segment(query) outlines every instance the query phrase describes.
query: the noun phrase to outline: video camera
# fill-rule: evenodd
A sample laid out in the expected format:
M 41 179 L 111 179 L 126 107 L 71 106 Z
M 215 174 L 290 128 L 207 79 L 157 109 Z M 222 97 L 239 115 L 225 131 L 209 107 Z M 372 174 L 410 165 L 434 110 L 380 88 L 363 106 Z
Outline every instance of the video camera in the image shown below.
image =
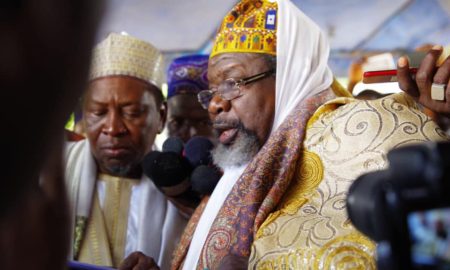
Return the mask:
M 350 187 L 347 199 L 347 209 L 350 219 L 356 228 L 372 239 L 377 242 L 377 263 L 378 269 L 388 270 L 393 269 L 450 269 L 450 143 L 425 143 L 425 144 L 403 147 L 390 151 L 387 156 L 390 165 L 388 169 L 370 173 L 360 176 Z

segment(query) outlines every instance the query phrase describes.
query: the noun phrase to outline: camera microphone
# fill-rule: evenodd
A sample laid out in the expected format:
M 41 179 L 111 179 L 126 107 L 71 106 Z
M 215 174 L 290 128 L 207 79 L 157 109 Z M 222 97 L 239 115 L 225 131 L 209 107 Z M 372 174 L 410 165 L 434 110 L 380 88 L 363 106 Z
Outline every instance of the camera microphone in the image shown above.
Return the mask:
M 163 152 L 153 151 L 145 156 L 142 163 L 144 174 L 148 176 L 161 191 L 168 196 L 173 197 L 177 197 L 181 196 L 185 200 L 196 202 L 200 200 L 200 196 L 211 194 L 220 178 L 222 173 L 212 165 L 212 160 L 210 152 L 214 146 L 208 138 L 198 136 L 190 139 L 184 147 L 180 138 L 171 137 L 166 140 L 163 145 Z
M 198 136 L 194 136 L 187 142 L 184 148 L 184 156 L 188 159 L 190 163 L 194 168 L 201 165 L 211 165 L 212 163 L 211 151 L 214 146 L 210 140 L 205 137 Z
M 162 151 L 165 152 L 172 152 L 182 155 L 184 148 L 184 144 L 182 140 L 180 138 L 176 137 L 168 137 L 170 138 L 166 139 L 162 146 Z
M 194 169 L 191 175 L 191 180 L 192 190 L 193 190 L 200 194 L 209 195 L 212 193 L 221 177 L 221 173 L 216 168 L 204 165 L 200 165 Z
M 142 164 L 144 173 L 154 182 L 156 186 L 162 190 L 167 196 L 178 196 L 190 189 L 190 182 L 189 178 L 192 168 L 187 159 L 174 152 L 164 152 L 152 151 L 144 157 Z

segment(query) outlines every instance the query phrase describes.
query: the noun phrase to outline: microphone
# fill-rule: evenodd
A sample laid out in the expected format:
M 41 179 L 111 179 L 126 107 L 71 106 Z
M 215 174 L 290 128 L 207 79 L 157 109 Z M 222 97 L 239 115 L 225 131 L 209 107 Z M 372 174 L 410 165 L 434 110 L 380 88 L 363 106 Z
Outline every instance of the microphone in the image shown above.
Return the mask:
M 221 172 L 214 168 L 209 166 L 201 165 L 196 168 L 193 171 L 190 178 L 191 182 L 192 190 L 200 194 L 206 195 L 210 195 L 212 193 L 221 177 Z
M 165 152 L 172 152 L 176 153 L 180 155 L 183 153 L 184 145 L 183 141 L 180 138 L 176 137 L 168 137 L 170 138 L 166 139 L 162 146 L 162 151 Z
M 142 162 L 143 171 L 165 195 L 173 198 L 181 204 L 195 208 L 200 201 L 202 196 L 211 194 L 220 178 L 222 173 L 213 166 L 210 152 L 214 146 L 210 140 L 204 137 L 192 137 L 184 147 L 181 139 L 174 137 L 170 137 L 163 143 L 163 152 L 156 151 L 152 151 L 145 156 Z
M 208 165 L 212 164 L 211 150 L 213 149 L 214 145 L 210 140 L 205 137 L 199 136 L 193 136 L 186 144 L 184 150 L 184 154 L 194 168 L 201 165 Z
M 152 151 L 144 157 L 142 164 L 144 173 L 153 181 L 155 185 L 163 191 L 167 196 L 178 196 L 190 189 L 190 184 L 189 177 L 192 171 L 192 167 L 189 163 L 187 159 L 176 153 L 172 152 L 164 152 Z

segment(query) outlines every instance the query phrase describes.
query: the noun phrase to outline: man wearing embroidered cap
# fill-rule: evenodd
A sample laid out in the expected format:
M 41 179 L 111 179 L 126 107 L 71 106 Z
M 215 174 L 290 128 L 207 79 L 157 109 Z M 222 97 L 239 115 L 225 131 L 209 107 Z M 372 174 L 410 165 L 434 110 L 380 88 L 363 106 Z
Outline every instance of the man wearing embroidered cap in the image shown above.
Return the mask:
M 197 95 L 200 91 L 208 88 L 207 71 L 209 55 L 187 55 L 173 60 L 168 69 L 168 110 L 167 125 L 169 137 L 175 136 L 180 138 L 186 143 L 192 136 L 203 136 L 213 139 L 213 133 L 208 114 L 201 106 L 197 100 Z
M 329 45 L 324 35 L 317 26 L 288 0 L 243 0 L 225 17 L 218 31 L 209 62 L 208 75 L 210 89 L 199 93 L 199 100 L 208 111 L 214 127 L 219 132 L 219 144 L 213 152 L 214 161 L 223 168 L 224 174 L 208 201 L 204 200 L 196 210 L 188 224 L 172 263 L 172 269 L 346 269 L 374 269 L 374 244 L 353 228 L 347 217 L 345 203 L 347 190 L 352 181 L 363 172 L 383 168 L 387 165 L 386 154 L 389 149 L 408 142 L 444 139 L 435 124 L 420 113 L 409 98 L 400 95 L 369 102 L 357 101 L 336 83 L 328 66 Z
M 166 108 L 161 91 L 161 86 L 164 79 L 163 55 L 150 44 L 127 35 L 111 34 L 94 48 L 89 85 L 83 99 L 83 118 L 87 139 L 69 145 L 66 152 L 66 180 L 72 205 L 73 222 L 72 259 L 92 264 L 117 267 L 121 265 L 120 269 L 132 269 L 136 266 L 148 268 L 160 266 L 167 269 L 176 242 L 185 224 L 184 218 L 180 216 L 177 210 L 157 189 L 149 179 L 142 174 L 140 163 L 145 154 L 151 150 L 156 134 L 163 129 L 166 115 Z

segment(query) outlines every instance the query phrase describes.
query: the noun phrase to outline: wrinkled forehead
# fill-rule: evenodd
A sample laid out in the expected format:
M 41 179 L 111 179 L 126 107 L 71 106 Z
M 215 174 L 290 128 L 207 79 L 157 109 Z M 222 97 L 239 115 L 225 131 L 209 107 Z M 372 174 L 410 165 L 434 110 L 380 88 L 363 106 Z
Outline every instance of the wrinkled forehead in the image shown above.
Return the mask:
M 128 76 L 120 76 L 107 76 L 89 81 L 88 86 L 82 97 L 82 104 L 89 100 L 95 99 L 98 101 L 107 102 L 112 100 L 128 102 L 144 99 L 147 100 L 153 98 L 158 102 L 159 90 L 157 87 L 147 82 L 140 79 Z
M 234 74 L 250 69 L 263 69 L 267 65 L 263 54 L 259 53 L 223 53 L 210 58 L 208 66 L 208 79 L 211 83 L 218 79 L 225 79 L 230 77 Z

